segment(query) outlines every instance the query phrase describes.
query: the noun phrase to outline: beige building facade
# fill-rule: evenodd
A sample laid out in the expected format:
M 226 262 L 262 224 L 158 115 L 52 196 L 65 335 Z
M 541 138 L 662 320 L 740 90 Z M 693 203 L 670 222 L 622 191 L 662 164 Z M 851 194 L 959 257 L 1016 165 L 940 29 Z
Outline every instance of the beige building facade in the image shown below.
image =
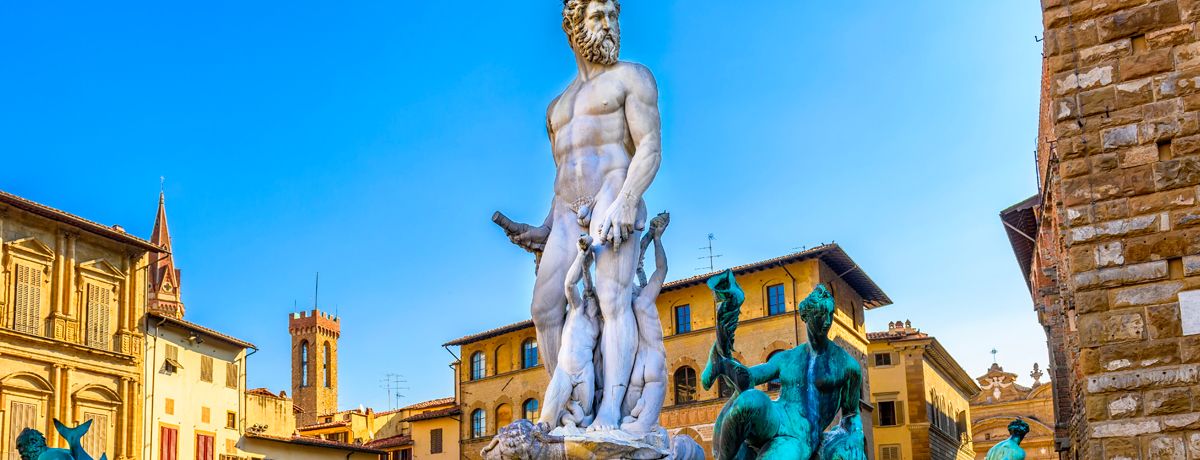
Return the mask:
M 105 452 L 113 460 L 141 458 L 143 334 L 139 328 L 145 310 L 147 253 L 158 249 L 149 242 L 126 233 L 120 226 L 106 226 L 0 191 L 0 459 L 16 460 L 15 437 L 26 427 L 45 432 L 51 446 L 64 447 L 51 424 L 55 418 L 72 425 L 92 420 L 93 424 L 83 446 L 93 453 Z
M 871 400 L 874 406 L 874 459 L 881 460 L 972 460 L 975 456 L 971 431 L 970 400 L 981 390 L 935 338 L 916 329 L 907 321 L 889 322 L 889 330 L 869 333 L 869 368 Z
M 1035 364 L 1031 375 L 1034 379 L 1033 387 L 1025 387 L 1016 382 L 1017 375 L 1005 370 L 995 362 L 985 374 L 976 378 L 981 390 L 971 401 L 971 423 L 977 460 L 983 460 L 988 450 L 1010 436 L 1007 429 L 1008 424 L 1019 417 L 1029 423 L 1030 431 L 1020 444 L 1027 454 L 1026 460 L 1051 460 L 1059 458 L 1054 449 L 1054 433 L 1053 384 L 1039 381 L 1044 374 Z
M 837 305 L 830 337 L 865 364 L 868 341 L 863 319 L 865 310 L 890 305 L 890 299 L 840 247 L 832 243 L 801 252 L 732 268 L 747 296 L 742 309 L 736 347 L 738 358 L 748 365 L 763 363 L 771 354 L 797 346 L 807 340 L 804 324 L 794 308 L 819 282 L 831 286 Z M 456 389 L 462 408 L 460 432 L 462 458 L 475 459 L 499 428 L 519 418 L 536 418 L 549 377 L 541 362 L 532 321 L 526 321 L 453 340 L 444 346 L 458 346 L 460 359 L 455 363 Z M 672 433 L 691 436 L 710 453 L 714 422 L 728 395 L 717 386 L 705 391 L 698 382 L 715 337 L 715 302 L 705 282 L 714 272 L 667 283 L 657 301 L 667 355 L 669 385 L 660 423 Z M 871 419 L 871 409 L 865 388 L 862 404 L 865 419 Z M 763 389 L 778 395 L 768 384 Z

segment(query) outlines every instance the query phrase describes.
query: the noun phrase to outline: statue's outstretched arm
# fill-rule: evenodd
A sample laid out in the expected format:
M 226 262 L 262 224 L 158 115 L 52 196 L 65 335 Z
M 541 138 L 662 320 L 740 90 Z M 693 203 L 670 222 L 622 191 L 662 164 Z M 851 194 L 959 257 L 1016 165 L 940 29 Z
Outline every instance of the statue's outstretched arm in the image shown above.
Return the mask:
M 668 269 L 666 254 L 661 242 L 660 238 L 657 234 L 653 239 L 655 254 L 655 262 L 656 266 L 655 271 L 651 274 L 639 296 L 639 302 L 652 302 L 658 295 L 665 281 Z

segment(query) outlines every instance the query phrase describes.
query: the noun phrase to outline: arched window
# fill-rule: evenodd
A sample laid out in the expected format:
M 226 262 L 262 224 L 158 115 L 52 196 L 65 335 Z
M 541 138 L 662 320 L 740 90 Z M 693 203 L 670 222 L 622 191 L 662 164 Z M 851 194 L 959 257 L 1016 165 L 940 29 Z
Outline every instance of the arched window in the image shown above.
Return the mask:
M 329 342 L 325 342 L 323 348 L 323 355 L 322 359 L 323 371 L 324 386 L 328 388 L 332 386 L 331 379 L 331 346 Z
M 494 352 L 494 370 L 493 375 L 496 375 L 513 370 L 512 357 L 509 344 L 505 343 L 497 346 Z
M 498 428 L 506 426 L 512 422 L 512 407 L 508 404 L 499 404 L 495 410 L 495 417 L 497 430 Z
M 302 341 L 300 345 L 300 365 L 301 371 L 300 376 L 301 380 L 300 385 L 302 387 L 307 387 L 309 384 L 309 345 L 307 341 Z
M 471 380 L 476 380 L 484 378 L 486 375 L 486 359 L 483 352 L 475 352 L 471 358 L 471 370 L 470 372 Z
M 525 340 L 522 344 L 522 368 L 525 369 L 533 367 L 538 365 L 538 346 L 536 340 L 532 338 Z
M 676 370 L 674 376 L 674 382 L 675 404 L 681 404 L 694 401 L 696 392 L 696 371 L 687 365 Z
M 538 400 L 531 398 L 525 401 L 522 406 L 523 414 L 524 419 L 536 422 L 540 416 Z
M 471 434 L 473 438 L 484 437 L 486 430 L 486 412 L 482 409 L 477 409 L 471 413 Z

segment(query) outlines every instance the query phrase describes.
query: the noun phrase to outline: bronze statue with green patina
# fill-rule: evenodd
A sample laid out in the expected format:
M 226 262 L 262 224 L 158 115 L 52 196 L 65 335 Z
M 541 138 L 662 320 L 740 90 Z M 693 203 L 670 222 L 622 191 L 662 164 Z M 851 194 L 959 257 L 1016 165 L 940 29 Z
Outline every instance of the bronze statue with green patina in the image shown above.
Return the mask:
M 984 460 L 1024 460 L 1026 455 L 1020 444 L 1030 430 L 1029 425 L 1019 417 L 1008 425 L 1008 430 L 1010 434 L 1009 438 L 998 443 L 989 450 Z
M 834 315 L 834 300 L 828 288 L 820 284 L 797 307 L 807 327 L 808 343 L 774 354 L 763 364 L 747 367 L 734 358 L 734 339 L 744 294 L 729 270 L 712 278 L 707 282 L 717 298 L 717 338 L 702 376 L 702 384 L 706 390 L 720 377 L 735 391 L 718 416 L 714 429 L 713 452 L 716 459 L 865 460 L 865 443 L 859 411 L 863 370 L 857 360 L 827 337 Z M 777 380 L 780 387 L 779 399 L 773 401 L 766 393 L 752 387 Z M 830 432 L 823 432 L 840 413 L 840 422 Z

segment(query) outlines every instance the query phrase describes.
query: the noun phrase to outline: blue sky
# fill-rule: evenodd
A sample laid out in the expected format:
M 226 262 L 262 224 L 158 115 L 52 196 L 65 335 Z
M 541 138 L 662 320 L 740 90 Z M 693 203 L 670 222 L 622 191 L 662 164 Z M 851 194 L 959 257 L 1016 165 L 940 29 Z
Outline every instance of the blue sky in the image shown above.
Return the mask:
M 287 312 L 312 305 L 314 272 L 321 272 L 321 305 L 342 315 L 341 406 L 387 406 L 380 380 L 389 372 L 407 376 L 404 404 L 452 394 L 451 358 L 439 345 L 453 338 L 527 318 L 533 272 L 528 255 L 512 246 L 488 220 L 497 208 L 515 219 L 541 221 L 549 201 L 553 168 L 544 132 L 545 106 L 574 75 L 574 63 L 561 31 L 558 0 L 528 0 L 504 3 L 387 1 L 329 2 L 22 2 L 7 4 L 0 21 L 0 149 L 9 160 L 0 171 L 0 189 L 149 237 L 161 176 L 165 176 L 169 216 L 189 319 L 256 343 L 262 350 L 251 358 L 249 385 L 289 388 Z M 1036 2 L 799 2 L 791 0 L 720 2 L 624 1 L 622 58 L 647 64 L 660 83 L 664 141 L 664 165 L 647 196 L 650 209 L 672 211 L 666 242 L 674 279 L 697 274 L 706 234 L 714 233 L 719 266 L 743 264 L 829 241 L 839 242 L 897 303 L 867 314 L 870 330 L 882 330 L 889 320 L 906 319 L 939 338 L 971 375 L 983 374 L 996 347 L 1002 364 L 1025 377 L 1034 361 L 1046 364 L 1045 340 L 996 213 L 1035 193 L 1034 149 L 1040 64 L 1040 12 Z

